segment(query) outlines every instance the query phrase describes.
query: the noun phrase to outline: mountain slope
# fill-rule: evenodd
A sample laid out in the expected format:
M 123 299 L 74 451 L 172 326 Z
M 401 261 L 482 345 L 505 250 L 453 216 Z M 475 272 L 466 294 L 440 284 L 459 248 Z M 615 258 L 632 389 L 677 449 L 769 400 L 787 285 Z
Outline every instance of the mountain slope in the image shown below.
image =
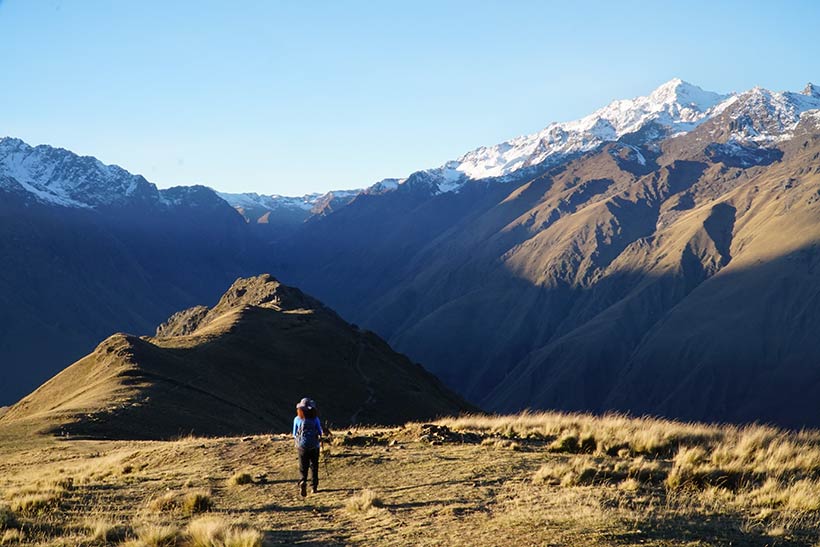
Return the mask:
M 279 255 L 289 262 L 282 274 L 333 305 L 352 320 L 372 328 L 472 400 L 499 411 L 528 407 L 602 411 L 613 409 L 709 420 L 769 420 L 788 425 L 818 425 L 818 410 L 809 395 L 816 386 L 820 352 L 810 341 L 820 322 L 811 305 L 820 284 L 813 276 L 815 246 L 820 240 L 817 206 L 820 99 L 811 85 L 802 93 L 776 93 L 759 89 L 722 98 L 698 118 L 682 118 L 671 131 L 656 132 L 662 114 L 629 132 L 551 165 L 548 160 L 537 175 L 522 169 L 515 176 L 471 182 L 452 192 L 432 192 L 402 200 L 386 194 L 355 200 L 341 211 L 296 233 L 293 245 L 281 244 Z
M 173 315 L 152 338 L 117 334 L 104 341 L 92 353 L 72 365 L 11 408 L 1 419 L 0 424 L 34 424 L 39 428 L 55 432 L 117 438 L 165 438 L 189 432 L 208 435 L 255 433 L 288 429 L 296 400 L 307 395 L 320 402 L 323 417 L 334 424 L 367 423 L 399 424 L 411 419 L 425 419 L 472 409 L 422 368 L 396 353 L 379 337 L 348 324 L 316 300 L 267 276 L 237 280 L 213 308 L 198 307 Z
M 101 340 L 120 329 L 145 334 L 172 311 L 201 302 L 208 302 L 236 277 L 261 272 L 264 253 L 239 214 L 211 190 L 201 186 L 158 189 L 141 177 L 64 150 L 43 146 L 31 147 L 15 139 L 0 139 L 0 354 L 0 403 L 10 404 L 89 351 Z

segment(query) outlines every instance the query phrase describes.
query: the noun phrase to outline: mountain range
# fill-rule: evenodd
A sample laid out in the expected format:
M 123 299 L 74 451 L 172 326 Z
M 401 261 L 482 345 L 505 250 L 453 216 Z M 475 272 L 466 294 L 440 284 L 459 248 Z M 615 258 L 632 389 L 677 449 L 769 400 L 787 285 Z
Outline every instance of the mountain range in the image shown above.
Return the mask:
M 82 348 L 116 330 L 143 332 L 176 309 L 213 301 L 230 279 L 267 270 L 317 296 L 346 318 L 376 332 L 473 402 L 492 410 L 533 408 L 654 413 L 689 419 L 774 422 L 796 426 L 820 424 L 813 391 L 820 381 L 820 351 L 812 341 L 820 316 L 816 311 L 820 184 L 820 89 L 810 84 L 801 92 L 774 92 L 760 88 L 729 94 L 711 93 L 676 78 L 644 97 L 617 101 L 577 121 L 550 124 L 540 132 L 475 150 L 443 165 L 355 190 L 300 198 L 217 193 L 205 187 L 158 189 L 141 177 L 59 149 L 31 147 L 15 139 L 0 140 L 0 231 L 10 265 L 1 276 L 0 358 L 7 403 L 81 355 Z

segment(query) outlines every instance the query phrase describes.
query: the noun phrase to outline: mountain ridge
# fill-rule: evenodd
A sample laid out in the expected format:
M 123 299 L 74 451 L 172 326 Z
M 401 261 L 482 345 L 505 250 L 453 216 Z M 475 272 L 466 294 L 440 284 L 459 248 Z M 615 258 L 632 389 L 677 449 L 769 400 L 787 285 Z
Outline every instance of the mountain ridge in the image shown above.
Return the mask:
M 424 419 L 476 409 L 445 389 L 435 377 L 392 350 L 382 339 L 347 323 L 315 299 L 266 275 L 237 279 L 214 307 L 190 322 L 190 314 L 179 312 L 158 328 L 157 337 L 138 337 L 119 332 L 100 343 L 93 352 L 71 365 L 8 410 L 0 419 L 0 425 L 65 435 L 110 438 L 170 438 L 185 433 L 217 435 L 287 431 L 292 419 L 293 399 L 305 394 L 321 401 L 323 418 L 336 425 L 367 423 L 401 424 L 411 417 Z M 180 329 L 183 316 L 186 329 Z
M 403 178 L 384 179 L 363 189 L 337 190 L 291 197 L 273 194 L 213 192 L 233 207 L 250 223 L 297 224 L 345 205 L 361 194 L 378 194 L 394 191 L 409 181 L 421 179 L 432 193 L 458 191 L 468 182 L 486 179 L 503 182 L 521 171 L 537 176 L 536 168 L 543 169 L 634 133 L 644 143 L 655 142 L 672 135 L 685 133 L 729 108 L 737 101 L 750 103 L 746 111 L 737 115 L 752 118 L 766 116 L 772 118 L 767 127 L 757 126 L 741 118 L 733 135 L 738 140 L 764 142 L 783 137 L 789 127 L 794 127 L 804 112 L 820 108 L 820 93 L 811 82 L 800 92 L 774 92 L 758 87 L 745 92 L 721 94 L 705 90 L 675 77 L 644 96 L 616 100 L 580 119 L 567 122 L 552 122 L 538 132 L 513 138 L 495 145 L 478 147 L 438 167 L 421 170 Z M 177 203 L 140 175 L 132 175 L 116 165 L 106 165 L 91 156 L 78 156 L 64 149 L 41 145 L 31 147 L 19 139 L 7 137 L 0 139 L 0 175 L 12 178 L 28 193 L 41 200 L 64 206 L 83 207 L 109 206 L 138 196 L 168 207 Z M 43 156 L 58 157 L 61 169 L 54 169 L 58 173 L 71 172 L 73 163 L 79 163 L 103 182 L 117 186 L 120 192 L 82 193 L 83 188 L 73 188 L 35 160 Z M 282 223 L 275 221 L 277 213 L 286 217 Z M 88 172 L 81 178 L 89 180 Z

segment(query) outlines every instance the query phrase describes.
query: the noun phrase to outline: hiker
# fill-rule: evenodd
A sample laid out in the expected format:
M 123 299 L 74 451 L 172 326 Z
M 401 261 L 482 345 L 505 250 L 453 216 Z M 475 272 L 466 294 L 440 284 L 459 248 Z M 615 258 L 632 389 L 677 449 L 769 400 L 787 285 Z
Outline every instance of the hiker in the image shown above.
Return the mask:
M 307 484 L 308 468 L 311 467 L 312 473 L 312 489 L 315 494 L 318 490 L 319 474 L 319 462 L 321 438 L 323 434 L 321 423 L 317 415 L 316 403 L 308 398 L 303 398 L 296 406 L 297 415 L 294 419 L 293 426 L 293 434 L 298 452 L 301 479 L 299 484 L 301 497 L 307 496 Z

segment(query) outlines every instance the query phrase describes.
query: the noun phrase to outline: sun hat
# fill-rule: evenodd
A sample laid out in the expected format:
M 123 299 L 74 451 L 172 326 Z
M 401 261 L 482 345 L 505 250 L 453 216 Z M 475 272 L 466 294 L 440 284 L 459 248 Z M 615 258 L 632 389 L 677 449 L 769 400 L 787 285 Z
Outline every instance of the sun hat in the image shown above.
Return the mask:
M 311 409 L 315 408 L 315 402 L 312 400 L 308 398 L 303 398 L 296 406 L 297 409 L 301 408 L 302 409 Z

